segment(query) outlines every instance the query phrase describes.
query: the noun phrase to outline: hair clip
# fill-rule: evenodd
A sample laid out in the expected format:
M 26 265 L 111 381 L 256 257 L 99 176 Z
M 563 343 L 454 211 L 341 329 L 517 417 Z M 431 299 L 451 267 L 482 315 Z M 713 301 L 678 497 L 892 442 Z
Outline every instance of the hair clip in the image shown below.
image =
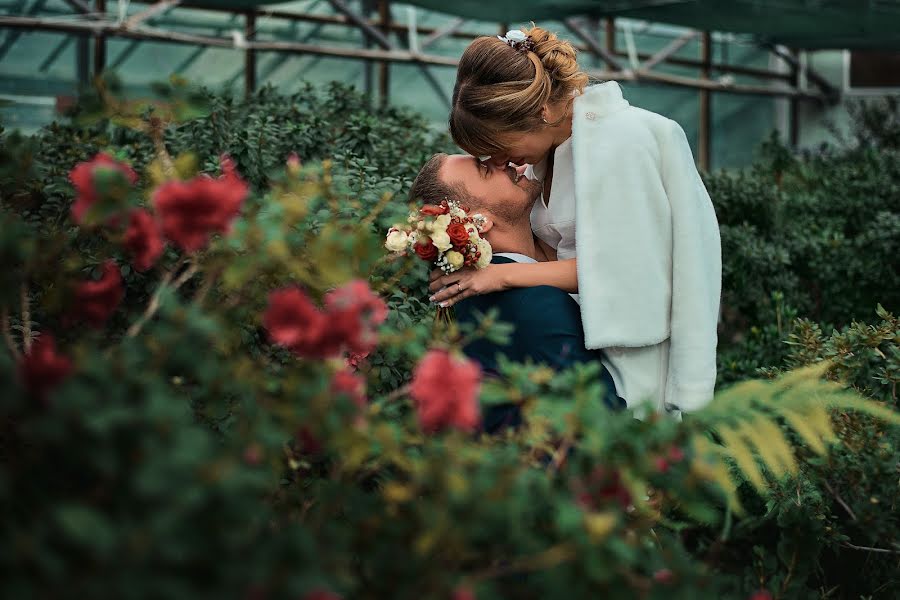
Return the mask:
M 520 52 L 534 51 L 535 45 L 531 37 L 527 35 L 521 30 L 515 29 L 507 32 L 505 36 L 496 36 L 502 41 L 514 49 Z

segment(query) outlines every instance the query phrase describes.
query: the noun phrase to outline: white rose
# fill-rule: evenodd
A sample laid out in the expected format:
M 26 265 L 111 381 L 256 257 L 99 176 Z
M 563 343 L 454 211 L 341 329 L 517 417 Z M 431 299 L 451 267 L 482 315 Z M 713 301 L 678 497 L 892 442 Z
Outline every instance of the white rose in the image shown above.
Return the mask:
M 508 31 L 505 37 L 510 41 L 519 42 L 525 41 L 527 38 L 526 34 L 521 30 L 515 29 L 517 30 L 512 30 Z
M 435 231 L 430 236 L 433 243 L 440 252 L 444 252 L 448 250 L 453 246 L 450 238 L 445 229 L 444 231 Z
M 465 259 L 463 255 L 456 251 L 452 250 L 446 253 L 445 258 L 447 262 L 450 266 L 453 272 L 462 267 Z
M 476 268 L 481 269 L 486 267 L 492 261 L 492 247 L 486 240 L 480 239 L 477 241 L 478 250 L 481 254 L 476 264 Z
M 388 232 L 385 244 L 386 249 L 392 252 L 402 252 L 406 250 L 409 242 L 409 235 L 404 231 L 394 228 L 393 228 Z
M 433 223 L 432 231 L 445 231 L 449 225 L 451 221 L 451 216 L 448 214 L 444 214 L 436 217 Z

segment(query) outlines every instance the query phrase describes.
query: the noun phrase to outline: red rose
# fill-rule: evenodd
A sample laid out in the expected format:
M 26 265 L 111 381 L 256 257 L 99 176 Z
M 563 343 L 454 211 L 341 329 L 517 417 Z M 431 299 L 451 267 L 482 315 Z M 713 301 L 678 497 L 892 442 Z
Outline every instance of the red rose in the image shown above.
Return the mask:
M 90 161 L 78 163 L 70 172 L 69 178 L 76 191 L 76 198 L 71 207 L 71 216 L 76 223 L 82 224 L 89 210 L 96 204 L 98 200 L 115 199 L 122 197 L 127 193 L 129 187 L 137 182 L 138 176 L 131 167 L 114 159 L 106 153 L 99 153 Z M 96 184 L 97 175 L 103 175 L 105 179 L 103 189 L 98 190 Z
M 748 600 L 772 600 L 773 598 L 772 594 L 767 590 L 758 590 L 751 595 Z
M 459 222 L 453 222 L 447 227 L 447 232 L 454 247 L 458 248 L 466 245 L 469 240 L 469 233 L 463 223 Z
M 420 214 L 428 216 L 437 216 L 449 213 L 449 206 L 446 201 L 438 205 L 428 204 L 420 208 Z
M 76 288 L 74 298 L 74 316 L 97 327 L 104 325 L 120 303 L 124 296 L 124 290 L 118 266 L 113 260 L 107 260 L 102 266 L 102 275 L 100 279 L 81 282 Z
M 364 380 L 354 373 L 348 370 L 342 370 L 335 373 L 332 378 L 331 386 L 331 390 L 334 394 L 346 396 L 354 402 L 358 407 L 363 408 L 367 406 L 367 401 L 365 389 L 366 385 Z
M 454 358 L 446 350 L 432 350 L 426 354 L 415 369 L 411 385 L 410 394 L 417 409 L 420 423 L 423 429 L 430 432 L 437 431 L 447 427 L 453 427 L 466 431 L 474 430 L 478 425 L 480 420 L 477 396 L 479 391 L 481 373 L 478 364 L 465 358 L 460 359 Z
M 299 356 L 311 358 L 327 358 L 337 355 L 340 349 L 339 341 L 329 330 L 326 316 L 322 313 L 302 291 L 296 288 L 288 288 L 272 292 L 269 296 L 269 305 L 263 317 L 264 325 L 273 343 L 283 346 Z
M 143 272 L 152 267 L 164 251 L 164 243 L 158 225 L 150 213 L 142 208 L 131 212 L 128 229 L 126 231 L 123 244 L 133 257 L 132 264 L 136 271 Z
M 670 569 L 663 568 L 657 571 L 653 574 L 653 579 L 658 583 L 662 584 L 667 585 L 672 583 L 674 579 L 674 575 Z
M 368 284 L 362 280 L 354 280 L 341 287 L 328 293 L 324 300 L 331 330 L 351 352 L 367 353 L 374 349 L 377 344 L 377 326 L 386 320 L 388 309 L 383 300 L 372 292 Z
M 423 260 L 430 262 L 435 260 L 438 255 L 438 251 L 429 238 L 426 243 L 417 242 L 414 247 L 415 253 Z
M 162 230 L 166 237 L 187 252 L 193 252 L 203 248 L 213 233 L 223 233 L 227 231 L 232 221 L 238 214 L 241 206 L 249 191 L 248 185 L 238 176 L 230 159 L 225 156 L 222 160 L 223 175 L 215 179 L 206 175 L 200 175 L 188 181 L 171 181 L 164 184 L 155 191 L 153 197 L 154 208 L 161 221 Z
M 45 333 L 36 339 L 17 365 L 20 379 L 25 388 L 36 397 L 42 400 L 46 399 L 47 394 L 69 376 L 72 370 L 71 360 L 65 356 L 57 353 L 54 336 Z

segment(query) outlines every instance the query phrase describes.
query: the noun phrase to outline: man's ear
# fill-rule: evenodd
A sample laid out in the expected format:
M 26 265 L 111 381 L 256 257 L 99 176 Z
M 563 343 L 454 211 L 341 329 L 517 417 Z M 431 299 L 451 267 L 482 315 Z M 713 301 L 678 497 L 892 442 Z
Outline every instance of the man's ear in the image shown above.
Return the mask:
M 483 215 L 484 216 L 484 220 L 482 224 L 479 228 L 479 233 L 484 234 L 488 232 L 493 226 L 493 222 L 491 218 Z

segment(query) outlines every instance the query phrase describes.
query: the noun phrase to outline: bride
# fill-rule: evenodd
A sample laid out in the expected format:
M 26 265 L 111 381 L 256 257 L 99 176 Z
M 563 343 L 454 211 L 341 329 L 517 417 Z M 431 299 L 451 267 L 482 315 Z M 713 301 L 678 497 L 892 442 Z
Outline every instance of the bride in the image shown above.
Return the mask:
M 511 31 L 504 37 L 481 37 L 469 44 L 460 61 L 450 117 L 450 133 L 461 148 L 494 168 L 528 164 L 525 175 L 542 182 L 542 194 L 530 215 L 534 233 L 558 259 L 547 263 L 493 265 L 481 270 L 464 270 L 445 276 L 435 272 L 431 286 L 434 301 L 448 307 L 465 297 L 516 287 L 551 285 L 578 294 L 587 348 L 603 350 L 618 392 L 639 414 L 651 410 L 675 414 L 700 408 L 711 400 L 716 377 L 717 326 L 721 281 L 721 255 L 718 225 L 712 204 L 697 171 L 685 134 L 679 124 L 658 114 L 630 106 L 616 81 L 587 86 L 588 78 L 579 68 L 573 46 L 540 27 Z

